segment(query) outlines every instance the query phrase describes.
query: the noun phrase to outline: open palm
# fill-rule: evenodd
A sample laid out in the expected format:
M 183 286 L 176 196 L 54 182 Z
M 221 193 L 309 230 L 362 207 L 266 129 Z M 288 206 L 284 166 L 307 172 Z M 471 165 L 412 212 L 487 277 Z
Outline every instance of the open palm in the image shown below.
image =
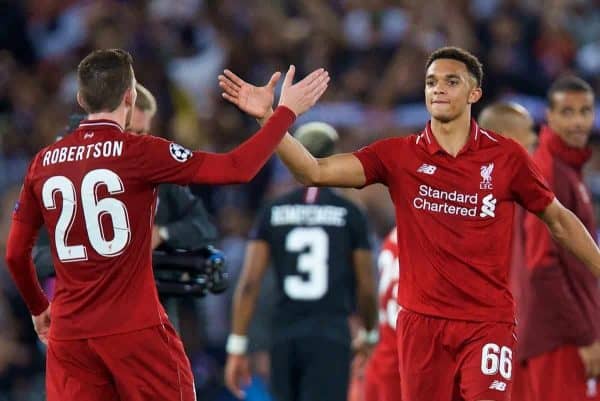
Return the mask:
M 234 104 L 243 111 L 253 117 L 260 119 L 264 117 L 271 111 L 274 100 L 275 87 L 281 76 L 279 72 L 274 73 L 269 81 L 265 86 L 259 87 L 250 84 L 246 82 L 229 70 L 225 70 L 223 75 L 218 75 L 219 85 L 224 91 L 222 95 L 225 99 Z

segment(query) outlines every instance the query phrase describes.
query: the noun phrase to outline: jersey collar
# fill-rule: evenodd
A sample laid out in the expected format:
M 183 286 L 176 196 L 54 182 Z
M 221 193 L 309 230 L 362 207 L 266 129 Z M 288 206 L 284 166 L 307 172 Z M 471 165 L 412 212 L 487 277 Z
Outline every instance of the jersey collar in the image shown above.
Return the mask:
M 417 136 L 417 144 L 421 144 L 431 155 L 438 153 L 447 153 L 439 144 L 435 138 L 431 130 L 431 123 L 429 120 L 426 126 L 420 135 Z M 470 150 L 474 150 L 478 149 L 481 135 L 480 128 L 474 119 L 471 119 L 469 138 L 463 147 L 459 152 L 457 156 Z
M 81 129 L 117 129 L 121 132 L 123 132 L 123 128 L 116 122 L 111 120 L 103 119 L 97 120 L 85 120 L 81 121 L 78 127 Z

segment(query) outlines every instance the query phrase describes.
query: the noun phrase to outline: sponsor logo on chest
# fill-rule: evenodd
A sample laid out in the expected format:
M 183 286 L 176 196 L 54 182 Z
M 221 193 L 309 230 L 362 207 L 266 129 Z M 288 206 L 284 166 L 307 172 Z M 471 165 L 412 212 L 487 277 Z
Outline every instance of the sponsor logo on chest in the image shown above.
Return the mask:
M 479 192 L 477 186 L 473 185 L 473 191 L 466 191 L 463 189 L 442 189 L 433 184 L 420 183 L 417 188 L 417 192 L 412 201 L 412 205 L 415 209 L 422 210 L 427 212 L 459 216 L 479 218 L 495 218 L 496 214 L 497 199 L 491 191 L 494 189 L 493 175 L 495 163 L 491 162 L 480 166 L 479 175 L 476 179 L 481 178 L 478 184 Z M 432 176 L 439 170 L 436 166 L 428 164 L 422 164 L 416 171 L 421 178 L 421 182 L 428 181 L 425 176 Z M 451 185 L 444 185 L 448 187 Z

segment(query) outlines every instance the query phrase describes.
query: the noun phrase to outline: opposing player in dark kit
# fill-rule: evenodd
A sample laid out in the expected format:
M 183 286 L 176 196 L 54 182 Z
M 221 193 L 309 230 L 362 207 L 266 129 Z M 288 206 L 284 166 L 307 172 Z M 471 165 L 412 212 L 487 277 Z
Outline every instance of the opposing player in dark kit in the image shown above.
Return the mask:
M 229 354 L 226 369 L 226 383 L 235 395 L 243 396 L 241 387 L 248 382 L 250 375 L 246 353 L 246 334 L 260 288 L 260 284 L 270 261 L 275 271 L 278 289 L 274 309 L 271 351 L 271 383 L 276 400 L 303 401 L 347 401 L 351 354 L 351 341 L 348 319 L 352 309 L 354 295 L 365 327 L 359 335 L 360 347 L 372 347 L 377 340 L 375 282 L 366 217 L 358 207 L 331 189 L 310 187 L 296 189 L 275 199 L 261 211 L 250 236 L 244 268 L 235 293 L 232 321 L 232 334 L 229 338 L 227 348 Z M 299 127 L 295 135 L 315 157 L 326 157 L 333 153 L 337 134 L 332 126 L 314 121 Z

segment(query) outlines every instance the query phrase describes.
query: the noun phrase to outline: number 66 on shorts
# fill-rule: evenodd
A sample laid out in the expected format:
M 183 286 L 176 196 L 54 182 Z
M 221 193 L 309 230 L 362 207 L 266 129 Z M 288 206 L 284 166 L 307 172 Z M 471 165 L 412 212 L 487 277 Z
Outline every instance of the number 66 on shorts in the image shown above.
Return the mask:
M 482 349 L 481 370 L 484 375 L 495 375 L 499 373 L 504 379 L 509 380 L 511 379 L 512 371 L 512 351 L 509 347 L 503 346 L 501 347 L 494 343 L 485 344 Z
M 506 322 L 479 322 L 438 318 L 416 313 L 402 309 L 398 318 L 397 335 L 400 364 L 400 374 L 402 401 L 475 401 L 484 400 L 509 401 L 512 382 L 512 360 L 514 347 L 516 340 L 514 336 L 514 324 Z

